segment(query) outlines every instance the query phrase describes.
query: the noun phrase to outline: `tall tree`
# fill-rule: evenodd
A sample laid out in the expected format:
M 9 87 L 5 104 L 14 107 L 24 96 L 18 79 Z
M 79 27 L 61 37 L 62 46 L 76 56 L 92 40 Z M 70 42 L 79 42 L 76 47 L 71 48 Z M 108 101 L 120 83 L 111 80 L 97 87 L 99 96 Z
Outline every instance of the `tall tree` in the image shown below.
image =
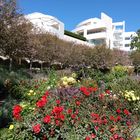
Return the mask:
M 29 23 L 19 11 L 17 8 L 16 1 L 17 0 L 0 0 L 0 50 L 1 54 L 5 56 L 10 58 L 10 64 L 9 68 L 11 69 L 12 60 L 13 58 L 15 59 L 25 57 L 28 52 L 29 52 L 29 48 L 28 48 L 31 41 L 30 40 L 30 39 L 32 35 L 32 29 L 33 27 L 31 23 Z
M 140 28 L 136 33 L 136 35 L 134 36 L 132 36 L 131 47 L 131 49 L 135 49 L 139 51 L 140 51 Z

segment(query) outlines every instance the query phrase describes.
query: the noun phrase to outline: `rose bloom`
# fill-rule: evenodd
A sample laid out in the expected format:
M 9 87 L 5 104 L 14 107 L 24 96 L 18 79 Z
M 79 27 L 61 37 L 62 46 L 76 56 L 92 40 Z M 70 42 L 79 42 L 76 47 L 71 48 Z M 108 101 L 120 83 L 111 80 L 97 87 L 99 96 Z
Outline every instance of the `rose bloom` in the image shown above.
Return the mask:
M 67 112 L 69 114 L 73 113 L 72 112 L 72 109 L 68 109 Z
M 51 116 L 47 115 L 46 115 L 43 120 L 43 122 L 48 124 L 49 123 L 51 122 Z
M 131 113 L 126 109 L 124 109 L 124 113 L 125 115 L 129 115 Z
M 81 102 L 80 101 L 76 101 L 76 105 L 79 106 L 80 106 Z
M 22 110 L 22 107 L 19 105 L 15 105 L 13 108 L 13 112 L 12 112 L 14 117 L 16 120 L 20 120 L 21 119 L 21 115 L 20 114 Z
M 32 127 L 32 128 L 34 132 L 34 133 L 38 134 L 41 130 L 41 125 L 39 124 L 35 125 Z
M 88 136 L 86 136 L 85 140 L 90 140 L 90 137 Z
M 56 103 L 59 104 L 62 102 L 60 100 L 56 100 Z
M 119 114 L 121 113 L 121 110 L 119 108 L 115 111 Z

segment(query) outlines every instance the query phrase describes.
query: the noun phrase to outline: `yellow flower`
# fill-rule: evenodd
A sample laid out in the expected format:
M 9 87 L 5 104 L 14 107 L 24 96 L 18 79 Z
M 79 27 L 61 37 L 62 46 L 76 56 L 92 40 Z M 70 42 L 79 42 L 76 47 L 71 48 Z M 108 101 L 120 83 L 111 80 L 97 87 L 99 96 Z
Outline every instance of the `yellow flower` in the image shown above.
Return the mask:
M 73 77 L 69 77 L 68 80 L 69 83 L 75 83 L 76 81 Z
M 31 93 L 28 93 L 28 96 L 31 96 Z
M 68 76 L 67 78 L 66 76 L 61 79 L 61 80 L 67 82 L 68 78 Z
M 36 95 L 36 93 L 35 91 L 33 95 Z
M 32 93 L 35 91 L 31 90 L 28 92 Z
M 76 73 L 72 73 L 72 77 L 75 78 L 76 77 Z
M 136 138 L 136 140 L 140 140 L 140 136 L 139 138 Z
M 132 96 L 132 100 L 135 101 L 136 101 L 136 97 L 134 96 Z
M 137 100 L 140 100 L 140 97 L 137 97 Z
M 15 126 L 11 124 L 9 127 L 9 128 L 11 131 L 14 127 Z
M 66 86 L 68 85 L 68 83 L 64 81 L 63 80 L 63 85 Z

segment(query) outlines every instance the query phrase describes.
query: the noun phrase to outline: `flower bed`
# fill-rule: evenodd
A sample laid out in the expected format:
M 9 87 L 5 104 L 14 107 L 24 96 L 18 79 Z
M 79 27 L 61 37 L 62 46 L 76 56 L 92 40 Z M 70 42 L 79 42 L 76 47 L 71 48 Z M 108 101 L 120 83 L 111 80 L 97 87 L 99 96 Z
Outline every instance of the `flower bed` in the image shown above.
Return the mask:
M 71 80 L 75 82 L 69 84 L 65 84 L 61 81 L 55 88 L 50 88 L 47 81 L 44 80 L 40 81 L 35 81 L 31 89 L 26 92 L 24 96 L 26 100 L 24 100 L 18 104 L 14 105 L 12 112 L 13 116 L 13 122 L 9 125 L 9 129 L 6 135 L 2 135 L 1 137 L 6 139 L 10 139 L 10 138 L 15 140 L 24 139 L 33 140 L 31 139 L 48 140 L 46 139 L 52 140 L 56 139 L 61 140 L 89 140 L 93 139 L 98 140 L 128 140 L 133 139 L 132 132 L 137 125 L 139 120 L 137 111 L 132 108 L 129 101 L 120 94 L 117 95 L 107 89 L 103 91 L 98 86 L 96 82 L 92 80 L 90 83 L 86 82 L 81 82 L 77 83 L 73 80 Z M 64 80 L 66 81 L 66 77 Z

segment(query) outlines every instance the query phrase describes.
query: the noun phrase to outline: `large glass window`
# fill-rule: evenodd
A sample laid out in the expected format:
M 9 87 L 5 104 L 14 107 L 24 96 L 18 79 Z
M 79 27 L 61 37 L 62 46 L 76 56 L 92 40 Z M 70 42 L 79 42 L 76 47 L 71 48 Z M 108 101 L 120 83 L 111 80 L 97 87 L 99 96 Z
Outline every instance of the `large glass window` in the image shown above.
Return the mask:
M 92 39 L 88 41 L 91 42 L 89 43 L 96 45 L 96 46 L 105 44 L 105 39 Z

